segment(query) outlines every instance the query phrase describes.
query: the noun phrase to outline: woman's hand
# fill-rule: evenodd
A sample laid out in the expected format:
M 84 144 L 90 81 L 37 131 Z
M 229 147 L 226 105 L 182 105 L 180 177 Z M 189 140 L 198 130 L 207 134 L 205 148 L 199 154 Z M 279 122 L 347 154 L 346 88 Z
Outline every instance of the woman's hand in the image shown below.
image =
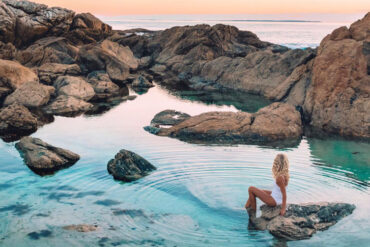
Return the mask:
M 283 207 L 280 212 L 280 215 L 283 216 L 285 215 L 286 209 Z

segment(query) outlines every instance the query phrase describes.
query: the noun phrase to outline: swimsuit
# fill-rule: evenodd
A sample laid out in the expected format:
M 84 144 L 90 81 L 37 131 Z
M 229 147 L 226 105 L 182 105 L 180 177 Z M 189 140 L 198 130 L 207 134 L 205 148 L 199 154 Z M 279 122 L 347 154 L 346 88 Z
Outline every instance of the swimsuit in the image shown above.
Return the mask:
M 275 182 L 273 187 L 271 195 L 272 197 L 275 201 L 277 205 L 282 204 L 282 194 L 280 188 L 276 183 L 277 182 Z

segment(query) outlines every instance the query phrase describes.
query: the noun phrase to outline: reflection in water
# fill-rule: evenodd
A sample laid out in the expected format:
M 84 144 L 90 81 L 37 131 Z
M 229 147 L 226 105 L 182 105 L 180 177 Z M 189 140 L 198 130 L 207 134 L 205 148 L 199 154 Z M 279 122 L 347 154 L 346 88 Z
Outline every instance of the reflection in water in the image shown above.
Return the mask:
M 272 186 L 271 166 L 276 153 L 283 151 L 289 156 L 291 167 L 291 179 L 288 188 L 288 201 L 294 203 L 314 201 L 341 201 L 354 203 L 357 207 L 353 214 L 323 233 L 319 233 L 309 240 L 288 243 L 289 246 L 323 245 L 346 246 L 353 244 L 360 247 L 368 244 L 370 197 L 369 187 L 354 183 L 354 179 L 345 175 L 349 173 L 356 174 L 356 181 L 369 182 L 368 171 L 362 165 L 368 164 L 368 156 L 363 152 L 369 149 L 370 145 L 343 141 L 328 142 L 312 139 L 303 139 L 298 146 L 284 150 L 256 145 L 239 145 L 231 146 L 190 144 L 174 139 L 152 135 L 143 130 L 143 126 L 148 125 L 156 113 L 166 109 L 174 109 L 194 115 L 209 111 L 238 111 L 232 104 L 222 106 L 194 101 L 170 94 L 158 86 L 132 101 L 125 101 L 100 115 L 80 116 L 75 118 L 55 117 L 54 123 L 43 126 L 33 135 L 53 145 L 63 147 L 79 154 L 82 158 L 75 165 L 51 176 L 41 177 L 34 174 L 23 162 L 13 143 L 0 142 L 0 246 L 95 246 L 99 245 L 134 246 L 285 246 L 266 232 L 248 230 L 248 216 L 243 207 L 247 198 L 247 188 L 251 185 L 268 189 Z M 115 180 L 107 173 L 107 163 L 122 148 L 137 152 L 159 169 L 134 183 L 123 183 Z M 63 230 L 63 226 L 73 224 L 98 224 L 99 231 L 84 233 Z M 350 159 L 334 154 L 338 152 L 355 153 Z M 326 169 L 330 163 L 336 166 Z M 30 236 L 42 236 L 32 240 Z M 336 151 L 331 151 L 330 142 Z

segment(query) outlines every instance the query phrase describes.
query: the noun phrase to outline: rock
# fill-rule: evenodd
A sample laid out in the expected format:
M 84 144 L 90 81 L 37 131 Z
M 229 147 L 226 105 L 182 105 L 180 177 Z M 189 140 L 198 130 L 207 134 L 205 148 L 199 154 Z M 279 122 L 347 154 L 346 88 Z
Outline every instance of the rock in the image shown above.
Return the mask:
M 303 130 L 300 113 L 292 106 L 284 103 L 274 103 L 261 109 L 257 113 L 235 112 L 209 112 L 188 118 L 176 124 L 169 128 L 165 128 L 160 126 L 159 131 L 147 128 L 148 129 L 160 136 L 167 136 L 177 138 L 183 141 L 201 143 L 255 143 L 275 145 L 296 145 L 302 136 Z M 166 123 L 170 123 L 171 115 L 165 117 Z
M 335 30 L 322 41 L 313 64 L 312 73 L 312 81 L 308 88 L 303 107 L 303 111 L 306 123 L 312 129 L 312 134 L 322 135 L 322 133 L 331 134 L 338 134 L 342 136 L 354 138 L 370 138 L 370 98 L 370 74 L 368 68 L 370 61 L 370 55 L 364 49 L 370 37 L 370 14 L 367 14 L 363 19 L 356 22 L 347 30 L 343 27 Z
M 94 97 L 95 93 L 93 87 L 82 78 L 81 77 L 65 76 L 61 76 L 57 78 L 57 79 L 54 83 L 54 87 L 55 87 L 58 95 L 65 95 L 74 97 L 82 100 L 87 101 Z
M 1 60 L 0 58 L 0 86 L 6 87 L 10 88 L 14 90 L 16 89 L 26 82 L 38 82 L 38 78 L 37 76 L 31 69 L 27 68 L 16 62 L 7 60 Z
M 123 83 L 128 77 L 130 73 L 130 69 L 136 69 L 138 65 L 137 61 L 130 50 L 126 47 L 121 46 L 108 40 L 106 40 L 98 44 L 93 44 L 82 46 L 79 53 L 79 61 L 82 67 L 83 67 L 88 71 L 105 70 L 113 82 Z
M 122 149 L 119 153 L 116 154 L 115 158 L 109 161 L 107 167 L 108 171 L 115 179 L 127 182 L 131 182 L 149 174 L 152 171 L 157 169 L 146 160 L 140 156 L 130 151 Z
M 108 75 L 103 71 L 94 71 L 88 75 L 88 79 L 90 84 L 91 84 L 94 89 L 95 93 L 95 99 L 99 100 L 104 99 L 106 99 L 116 95 L 120 95 L 120 87 L 111 81 Z
M 136 77 L 132 84 L 132 87 L 137 88 L 147 88 L 154 87 L 153 83 L 148 80 L 144 77 L 140 75 L 137 77 Z
M 67 64 L 75 64 L 78 52 L 78 48 L 72 45 L 66 38 L 60 37 L 47 37 L 38 40 L 31 45 L 27 48 L 23 50 L 18 51 L 16 58 L 19 62 L 26 66 L 32 67 L 33 66 L 40 66 L 44 64 L 50 63 Z
M 287 240 L 300 240 L 309 238 L 318 231 L 322 231 L 327 229 L 346 216 L 350 215 L 355 208 L 355 205 L 343 203 L 333 203 L 324 202 L 320 203 L 296 204 L 288 204 L 285 216 L 279 216 L 281 206 L 274 207 L 270 207 L 266 205 L 261 206 L 262 215 L 258 218 L 252 215 L 250 217 L 250 224 L 254 227 L 260 230 L 268 230 L 273 235 L 279 238 Z
M 66 35 L 71 41 L 77 44 L 82 44 L 91 43 L 102 40 L 106 38 L 111 34 L 112 30 L 111 26 L 104 23 L 93 15 L 89 13 L 82 13 L 77 15 L 73 18 L 73 22 L 68 33 Z
M 16 57 L 17 49 L 15 47 L 12 43 L 4 43 L 0 41 L 0 59 L 8 60 L 12 60 Z
M 37 138 L 27 137 L 23 137 L 16 145 L 16 147 L 19 151 L 23 157 L 25 162 L 29 168 L 39 175 L 51 174 L 61 169 L 72 166 L 74 164 L 78 161 L 80 157 L 76 154 L 72 152 L 61 148 L 55 147 Z
M 58 115 L 70 117 L 77 116 L 93 108 L 93 105 L 83 100 L 75 98 L 76 97 L 64 95 L 61 95 L 57 97 L 57 98 L 44 108 L 45 113 L 54 115 Z
M 80 224 L 76 225 L 68 225 L 63 227 L 63 229 L 71 231 L 84 232 L 90 232 L 98 230 L 98 226 L 96 225 Z
M 158 125 L 169 125 L 171 126 L 176 125 L 191 117 L 190 115 L 178 111 L 172 110 L 165 110 L 155 115 L 150 124 L 155 126 Z
M 17 139 L 22 136 L 30 134 L 36 131 L 38 126 L 37 122 L 37 118 L 33 116 L 31 112 L 25 107 L 20 105 L 14 104 L 1 109 L 0 114 L 0 136 L 6 141 L 12 141 Z
M 56 79 L 60 76 L 70 75 L 71 76 L 76 76 L 81 75 L 81 71 L 80 67 L 76 64 L 67 64 L 49 63 L 45 63 L 37 69 L 39 78 L 41 82 L 48 85 L 52 85 Z
M 0 41 L 5 42 L 3 43 L 13 42 L 15 38 L 15 34 L 16 18 L 15 14 L 13 13 L 3 1 L 1 1 L 0 4 Z
M 3 0 L 7 8 L 7 10 L 2 6 L 3 12 L 7 13 L 4 15 L 0 12 L 0 16 L 4 16 L 8 26 L 7 30 L 14 32 L 14 37 L 8 38 L 8 41 L 14 42 L 15 46 L 25 46 L 42 37 L 49 36 L 60 36 L 69 30 L 74 15 L 74 11 L 56 7 L 49 8 L 45 5 L 27 1 Z
M 51 94 L 54 94 L 54 87 L 48 86 L 43 85 L 37 82 L 31 82 L 27 82 L 23 84 L 13 92 L 13 93 L 6 97 L 4 104 L 5 105 L 20 104 L 30 108 L 34 108 L 42 106 L 48 103 Z

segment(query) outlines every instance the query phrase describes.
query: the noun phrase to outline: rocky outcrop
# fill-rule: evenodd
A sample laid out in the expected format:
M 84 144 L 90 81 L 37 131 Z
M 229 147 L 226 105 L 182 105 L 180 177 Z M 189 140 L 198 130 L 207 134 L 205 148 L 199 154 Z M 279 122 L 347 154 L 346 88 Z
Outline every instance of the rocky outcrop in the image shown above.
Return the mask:
M 44 175 L 51 174 L 61 169 L 71 166 L 77 162 L 80 157 L 76 154 L 72 152 L 61 148 L 55 147 L 37 138 L 27 137 L 23 137 L 16 145 L 16 147 L 19 151 L 23 157 L 25 162 L 29 168 L 39 175 Z
M 93 108 L 93 105 L 83 100 L 76 98 L 72 96 L 62 95 L 60 95 L 48 105 L 44 108 L 45 113 L 53 115 L 57 115 L 70 117 L 74 117 L 80 115 L 85 112 Z
M 281 206 L 274 207 L 270 207 L 266 205 L 261 206 L 262 215 L 258 218 L 255 217 L 255 213 L 250 211 L 250 223 L 249 227 L 261 230 L 267 230 L 276 237 L 287 240 L 300 240 L 309 238 L 318 231 L 322 231 L 327 229 L 335 224 L 343 218 L 351 214 L 355 208 L 356 205 L 344 203 L 333 203 L 324 202 L 320 203 L 294 204 L 288 204 L 285 215 L 280 217 Z
M 155 126 L 166 125 L 171 126 L 176 125 L 182 122 L 191 117 L 189 114 L 188 114 L 173 110 L 165 110 L 155 115 L 151 122 L 151 125 Z
M 6 141 L 12 141 L 17 139 L 22 136 L 30 134 L 37 130 L 38 123 L 36 117 L 25 107 L 21 105 L 14 104 L 3 108 L 0 111 L 0 137 Z
M 343 136 L 362 138 L 370 138 L 370 63 L 370 12 L 362 19 L 352 24 L 350 28 L 342 27 L 335 30 L 322 41 L 313 64 L 312 75 L 312 82 L 309 87 L 303 107 L 305 119 L 310 126 L 320 132 L 339 134 Z
M 188 142 L 205 143 L 256 143 L 276 145 L 281 145 L 285 144 L 289 145 L 296 144 L 300 139 L 303 133 L 303 128 L 300 114 L 292 105 L 281 103 L 274 103 L 259 110 L 258 112 L 253 114 L 245 112 L 210 112 L 191 117 L 183 121 L 168 128 L 159 126 L 145 127 L 150 132 L 162 136 L 167 136 L 177 138 Z
M 126 182 L 130 182 L 138 179 L 149 174 L 152 171 L 156 169 L 153 165 L 146 160 L 140 156 L 130 151 L 124 149 L 117 153 L 114 159 L 110 160 L 107 166 L 108 171 L 115 179 L 120 180 Z
M 59 96 L 62 95 L 71 96 L 81 100 L 88 101 L 92 98 L 94 97 L 95 93 L 93 87 L 82 78 L 81 77 L 65 76 L 61 76 L 59 77 L 58 77 L 53 86 L 55 87 L 56 91 Z
M 111 81 L 109 77 L 105 72 L 106 71 L 95 71 L 91 73 L 87 77 L 89 82 L 92 86 L 95 92 L 95 100 L 100 100 L 107 99 L 109 98 L 120 94 L 120 87 L 116 84 Z
M 138 89 L 145 89 L 149 88 L 154 87 L 153 83 L 148 80 L 148 79 L 141 75 L 139 75 L 139 76 L 135 78 L 132 84 L 132 87 Z
M 19 104 L 23 105 L 29 108 L 35 108 L 40 107 L 48 103 L 51 94 L 53 94 L 55 90 L 54 87 L 48 86 L 43 85 L 37 82 L 31 82 L 27 82 L 23 84 L 18 88 L 11 94 L 7 96 L 4 102 L 4 105 Z
M 0 58 L 0 87 L 6 87 L 10 88 L 14 90 L 19 87 L 26 82 L 38 82 L 38 78 L 37 76 L 31 69 L 27 68 L 16 62 L 7 60 L 1 60 Z
M 38 74 L 40 81 L 41 82 L 48 85 L 52 85 L 55 80 L 60 76 L 76 76 L 81 75 L 81 71 L 80 67 L 76 64 L 67 64 L 49 63 L 45 63 L 37 69 Z

